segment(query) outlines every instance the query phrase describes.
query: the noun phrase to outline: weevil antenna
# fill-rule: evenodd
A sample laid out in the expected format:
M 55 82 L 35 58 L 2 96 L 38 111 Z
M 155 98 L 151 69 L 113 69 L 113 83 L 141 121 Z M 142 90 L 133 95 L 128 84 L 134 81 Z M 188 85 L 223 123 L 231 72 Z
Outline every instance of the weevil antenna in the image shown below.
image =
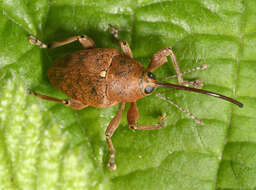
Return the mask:
M 178 90 L 192 91 L 193 92 L 204 94 L 212 96 L 223 99 L 237 105 L 242 108 L 243 106 L 244 105 L 240 102 L 236 100 L 229 97 L 227 97 L 223 95 L 209 91 L 204 90 L 195 88 L 192 88 L 184 86 L 168 83 L 161 82 L 155 81 L 155 83 L 158 87 L 171 88 Z
M 198 118 L 191 113 L 187 110 L 186 110 L 178 105 L 174 103 L 174 102 L 167 98 L 162 96 L 158 93 L 157 92 L 156 96 L 172 105 L 178 109 L 182 112 L 186 114 L 188 117 L 192 119 L 197 123 L 201 125 L 204 125 L 204 123 Z

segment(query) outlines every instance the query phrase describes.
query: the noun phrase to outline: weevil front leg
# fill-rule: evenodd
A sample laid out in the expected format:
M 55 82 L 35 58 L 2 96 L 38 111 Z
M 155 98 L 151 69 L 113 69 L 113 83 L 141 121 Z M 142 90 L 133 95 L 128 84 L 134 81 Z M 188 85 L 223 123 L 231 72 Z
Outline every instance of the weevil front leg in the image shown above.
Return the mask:
M 85 49 L 91 48 L 95 46 L 95 44 L 93 40 L 91 39 L 86 35 L 74 36 L 61 41 L 50 43 L 52 44 L 47 45 L 38 40 L 35 36 L 31 35 L 29 35 L 29 39 L 30 43 L 40 46 L 42 48 L 46 48 L 51 49 L 65 45 L 73 42 L 78 40 Z
M 181 71 L 179 66 L 175 55 L 171 49 L 172 48 L 164 48 L 155 53 L 152 58 L 151 62 L 147 69 L 149 70 L 147 71 L 153 71 L 168 61 L 167 58 L 167 56 L 171 56 L 172 62 L 175 70 L 176 70 L 178 81 L 179 84 L 187 86 L 190 85 L 194 86 L 196 88 L 200 88 L 203 86 L 203 82 L 199 79 L 192 81 L 187 81 L 183 79 L 182 74 L 183 74 Z
M 159 119 L 158 124 L 155 125 L 137 126 L 137 123 L 139 119 L 139 114 L 138 109 L 136 103 L 137 102 L 131 102 L 131 104 L 127 114 L 127 118 L 128 124 L 130 129 L 141 130 L 153 130 L 162 128 L 164 125 L 164 120 L 166 116 L 164 113 Z
M 106 139 L 108 147 L 110 154 L 110 156 L 108 164 L 108 168 L 112 171 L 116 169 L 115 157 L 115 153 L 116 151 L 113 145 L 111 138 L 113 135 L 116 129 L 118 128 L 122 118 L 123 112 L 125 107 L 125 103 L 121 103 L 121 105 L 118 112 L 114 118 L 111 121 L 108 126 L 107 130 L 105 131 Z
M 122 50 L 125 55 L 131 58 L 133 58 L 133 55 L 128 43 L 119 39 L 118 34 L 118 29 L 114 27 L 111 25 L 109 25 L 109 31 L 113 36 L 119 43 Z
M 80 110 L 86 107 L 88 107 L 88 105 L 86 105 L 81 102 L 77 100 L 71 99 L 64 99 L 64 100 L 44 95 L 38 93 L 33 91 L 29 91 L 29 93 L 30 93 L 41 99 L 44 99 L 45 100 L 57 102 L 65 105 L 66 106 L 76 110 Z

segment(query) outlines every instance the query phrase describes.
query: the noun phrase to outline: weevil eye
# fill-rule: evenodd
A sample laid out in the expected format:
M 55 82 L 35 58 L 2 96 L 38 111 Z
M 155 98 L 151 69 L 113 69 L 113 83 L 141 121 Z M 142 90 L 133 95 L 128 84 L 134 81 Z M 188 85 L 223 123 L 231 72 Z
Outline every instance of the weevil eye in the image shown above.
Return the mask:
M 148 85 L 150 86 L 146 86 L 145 90 L 144 90 L 146 94 L 149 94 L 153 92 L 154 88 L 155 87 Z
M 147 74 L 149 78 L 155 80 L 156 79 L 154 74 L 150 72 L 147 73 Z

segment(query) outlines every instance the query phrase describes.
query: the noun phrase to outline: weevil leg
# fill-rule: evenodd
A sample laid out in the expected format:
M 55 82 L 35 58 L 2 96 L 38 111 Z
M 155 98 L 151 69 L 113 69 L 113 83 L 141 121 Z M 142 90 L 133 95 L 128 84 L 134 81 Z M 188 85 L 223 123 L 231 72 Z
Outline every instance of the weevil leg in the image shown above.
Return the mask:
M 127 118 L 128 124 L 130 129 L 135 130 L 153 130 L 162 128 L 164 125 L 164 120 L 166 116 L 164 113 L 160 118 L 159 117 L 158 124 L 154 125 L 141 126 L 137 126 L 137 123 L 139 119 L 139 114 L 138 109 L 136 103 L 137 102 L 131 102 L 131 104 L 127 114 Z
M 64 100 L 44 95 L 38 93 L 33 91 L 29 91 L 29 93 L 30 93 L 41 99 L 44 99 L 45 100 L 57 102 L 76 110 L 80 110 L 86 107 L 88 107 L 88 105 L 86 105 L 81 102 L 77 100 L 71 99 L 64 99 Z
M 91 48 L 95 46 L 95 44 L 93 40 L 91 39 L 86 35 L 74 36 L 61 41 L 55 42 L 52 43 L 48 45 L 43 43 L 44 42 L 39 41 L 35 36 L 31 35 L 29 35 L 29 39 L 30 43 L 40 46 L 42 48 L 46 48 L 51 49 L 65 45 L 73 42 L 78 40 L 85 49 Z
M 115 158 L 115 153 L 116 151 L 113 145 L 111 138 L 113 135 L 116 129 L 118 128 L 121 121 L 123 112 L 125 107 L 125 103 L 121 103 L 121 105 L 118 112 L 114 118 L 112 119 L 107 128 L 105 132 L 106 138 L 107 143 L 110 154 L 109 162 L 108 163 L 108 168 L 112 171 L 116 169 Z
M 128 43 L 119 39 L 118 34 L 118 29 L 114 27 L 111 25 L 109 25 L 109 31 L 113 36 L 119 43 L 122 50 L 125 55 L 131 58 L 133 58 L 133 56 L 132 52 Z
M 182 74 L 183 74 L 181 71 L 179 66 L 175 55 L 171 49 L 172 48 L 164 48 L 155 53 L 152 58 L 151 62 L 148 67 L 148 71 L 153 71 L 168 61 L 167 58 L 167 56 L 171 56 L 172 62 L 175 70 L 176 70 L 178 81 L 179 84 L 187 86 L 190 85 L 194 86 L 196 88 L 200 88 L 203 86 L 203 82 L 199 79 L 198 79 L 194 81 L 187 81 L 183 79 Z

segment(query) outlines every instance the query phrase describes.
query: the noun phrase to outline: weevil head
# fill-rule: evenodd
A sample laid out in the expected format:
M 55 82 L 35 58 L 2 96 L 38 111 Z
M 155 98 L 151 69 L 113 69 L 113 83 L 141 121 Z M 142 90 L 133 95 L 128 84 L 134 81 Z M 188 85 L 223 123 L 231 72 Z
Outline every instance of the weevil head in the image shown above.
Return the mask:
M 156 82 L 156 78 L 154 74 L 153 73 L 148 71 L 144 71 L 143 74 L 143 75 L 140 86 L 141 91 L 144 96 L 146 96 L 150 95 L 154 92 L 157 87 L 156 83 L 154 82 Z
M 153 93 L 156 88 L 159 87 L 170 88 L 178 90 L 183 90 L 190 91 L 194 92 L 208 95 L 223 99 L 239 106 L 239 107 L 243 107 L 243 104 L 240 102 L 236 100 L 229 97 L 227 97 L 223 95 L 209 91 L 204 90 L 196 88 L 192 88 L 184 86 L 172 84 L 170 83 L 165 83 L 157 81 L 156 82 L 156 78 L 153 73 L 152 73 L 148 71 L 144 71 L 143 74 L 140 87 L 141 91 L 145 97 Z

